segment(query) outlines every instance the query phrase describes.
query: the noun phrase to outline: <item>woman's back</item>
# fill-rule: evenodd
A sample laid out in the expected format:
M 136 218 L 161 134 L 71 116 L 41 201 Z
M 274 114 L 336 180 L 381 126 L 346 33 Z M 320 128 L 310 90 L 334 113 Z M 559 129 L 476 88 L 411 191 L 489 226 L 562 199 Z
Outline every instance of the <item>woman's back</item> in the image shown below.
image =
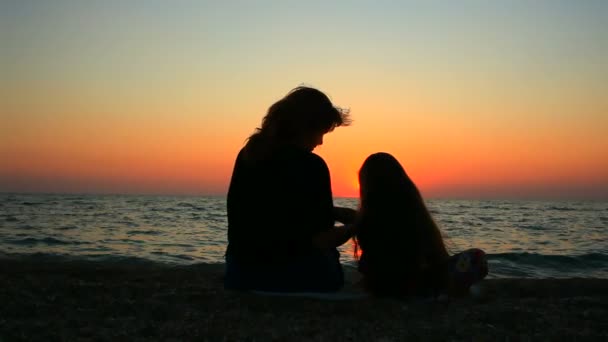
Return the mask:
M 237 158 L 228 194 L 228 253 L 243 262 L 250 263 L 275 263 L 300 254 L 304 254 L 312 248 L 312 236 L 316 233 L 333 226 L 332 212 L 333 206 L 328 169 L 323 160 L 313 153 L 291 146 L 285 146 L 275 151 L 267 158 L 259 159 L 247 158 L 245 149 L 240 152 Z
M 323 240 L 338 243 L 347 230 L 334 227 L 333 207 L 329 171 L 324 161 L 312 152 L 315 147 L 323 143 L 323 136 L 337 127 L 350 124 L 348 111 L 334 106 L 327 95 L 316 89 L 308 87 L 297 87 L 269 107 L 260 127 L 256 128 L 237 157 L 229 189 L 227 202 L 228 218 L 228 247 L 226 253 L 225 287 L 229 289 L 279 291 L 335 291 L 343 285 L 343 275 L 336 246 L 322 244 Z

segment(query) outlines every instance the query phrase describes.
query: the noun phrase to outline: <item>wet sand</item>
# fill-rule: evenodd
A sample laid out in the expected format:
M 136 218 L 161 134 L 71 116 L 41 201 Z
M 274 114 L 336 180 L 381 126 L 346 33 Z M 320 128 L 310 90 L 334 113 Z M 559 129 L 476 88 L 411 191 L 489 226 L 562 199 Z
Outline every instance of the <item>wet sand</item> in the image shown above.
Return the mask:
M 401 341 L 406 339 L 443 340 L 519 340 L 523 339 L 546 340 L 608 340 L 608 279 L 495 279 L 482 282 L 487 294 L 481 298 L 452 298 L 444 301 L 400 300 L 369 298 L 335 301 L 297 297 L 277 297 L 224 291 L 221 284 L 223 265 L 213 264 L 173 267 L 151 264 L 129 265 L 114 263 L 72 262 L 45 262 L 11 259 L 1 259 L 0 267 L 0 341 L 27 340 L 127 340 L 131 341 L 168 340 L 322 340 Z

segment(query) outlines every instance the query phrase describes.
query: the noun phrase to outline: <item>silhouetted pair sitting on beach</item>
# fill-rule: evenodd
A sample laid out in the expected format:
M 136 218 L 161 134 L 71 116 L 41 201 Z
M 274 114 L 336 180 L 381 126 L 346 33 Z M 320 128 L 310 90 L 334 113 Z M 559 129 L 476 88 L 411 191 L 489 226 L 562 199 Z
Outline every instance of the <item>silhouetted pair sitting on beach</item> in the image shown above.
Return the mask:
M 352 238 L 355 242 L 358 267 L 365 290 L 376 295 L 400 296 L 415 295 L 431 296 L 446 293 L 464 293 L 474 283 L 484 278 L 488 271 L 484 252 L 478 249 L 472 249 L 452 256 L 448 254 L 441 234 L 416 186 L 396 159 L 388 153 L 373 153 L 364 162 L 359 172 L 360 206 L 358 210 L 336 207 L 333 203 L 329 169 L 323 159 L 311 151 L 323 143 L 323 134 L 350 123 L 348 111 L 334 106 L 326 95 L 314 88 L 298 87 L 270 107 L 261 124 L 239 153 L 235 163 L 227 199 L 228 227 L 228 244 L 226 255 L 225 285 L 226 289 L 284 292 L 330 292 L 340 290 L 344 285 L 344 276 L 337 248 Z

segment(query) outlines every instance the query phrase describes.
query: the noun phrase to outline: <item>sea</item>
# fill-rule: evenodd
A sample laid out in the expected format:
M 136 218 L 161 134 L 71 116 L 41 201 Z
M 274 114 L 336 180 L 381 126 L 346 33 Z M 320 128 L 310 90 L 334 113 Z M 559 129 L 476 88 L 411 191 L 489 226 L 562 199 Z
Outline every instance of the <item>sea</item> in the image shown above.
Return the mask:
M 92 260 L 100 262 L 137 263 L 158 263 L 175 266 L 202 263 L 223 263 L 227 239 L 226 197 L 108 195 L 20 194 L 0 194 L 0 256 L 46 260 Z M 488 255 L 490 271 L 488 278 L 608 278 L 608 201 L 476 200 L 429 199 L 427 205 L 441 228 L 450 252 L 454 253 L 474 247 L 483 249 Z M 340 247 L 341 261 L 345 266 L 356 266 L 351 241 Z M 349 198 L 335 198 L 335 205 L 357 209 L 358 200 Z

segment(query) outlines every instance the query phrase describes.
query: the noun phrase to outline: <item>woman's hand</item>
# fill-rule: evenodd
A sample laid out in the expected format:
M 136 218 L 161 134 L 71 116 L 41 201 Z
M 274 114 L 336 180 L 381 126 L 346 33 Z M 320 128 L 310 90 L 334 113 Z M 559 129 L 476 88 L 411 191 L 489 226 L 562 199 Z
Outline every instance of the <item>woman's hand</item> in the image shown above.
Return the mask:
M 343 224 L 350 224 L 354 223 L 357 213 L 357 211 L 353 209 L 349 208 L 341 207 L 334 207 L 333 213 L 334 215 L 334 220 L 339 222 Z

